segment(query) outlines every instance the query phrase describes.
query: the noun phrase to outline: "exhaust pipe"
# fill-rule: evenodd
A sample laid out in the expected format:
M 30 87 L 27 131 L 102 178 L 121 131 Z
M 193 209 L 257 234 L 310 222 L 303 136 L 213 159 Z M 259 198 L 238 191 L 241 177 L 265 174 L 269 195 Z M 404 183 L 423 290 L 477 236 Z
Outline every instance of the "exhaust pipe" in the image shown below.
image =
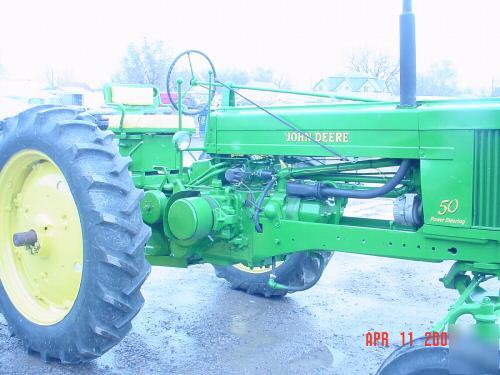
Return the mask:
M 416 49 L 415 26 L 415 16 L 412 10 L 412 0 L 403 0 L 403 10 L 400 16 L 400 107 L 416 107 Z

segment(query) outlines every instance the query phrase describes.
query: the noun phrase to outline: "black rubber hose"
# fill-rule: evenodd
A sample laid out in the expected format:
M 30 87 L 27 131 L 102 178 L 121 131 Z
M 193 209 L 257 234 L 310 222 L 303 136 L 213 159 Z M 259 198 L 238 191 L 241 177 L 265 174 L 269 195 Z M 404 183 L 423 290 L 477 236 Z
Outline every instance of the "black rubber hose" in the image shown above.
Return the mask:
M 307 197 L 313 197 L 319 199 L 324 199 L 332 197 L 339 197 L 363 199 L 369 199 L 383 196 L 393 190 L 403 179 L 409 170 L 411 165 L 411 159 L 404 159 L 401 163 L 399 169 L 391 179 L 384 185 L 380 187 L 368 190 L 358 190 L 340 189 L 320 184 L 287 183 L 287 194 L 292 196 Z
M 256 206 L 254 212 L 253 217 L 255 224 L 255 228 L 258 233 L 262 233 L 262 226 L 259 221 L 259 215 L 262 209 L 262 206 L 265 198 L 269 192 L 276 181 L 277 177 L 275 176 L 266 184 L 256 204 Z

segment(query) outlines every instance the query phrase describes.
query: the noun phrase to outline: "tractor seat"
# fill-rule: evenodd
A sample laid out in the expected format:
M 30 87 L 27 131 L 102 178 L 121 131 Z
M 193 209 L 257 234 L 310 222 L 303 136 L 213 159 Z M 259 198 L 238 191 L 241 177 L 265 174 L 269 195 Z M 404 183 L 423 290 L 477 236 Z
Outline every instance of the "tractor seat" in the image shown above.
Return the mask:
M 119 129 L 121 118 L 123 114 L 123 123 L 122 129 L 144 129 L 167 130 L 179 128 L 179 118 L 177 114 L 165 114 L 159 113 L 158 108 L 160 103 L 159 92 L 158 88 L 152 85 L 120 84 L 106 83 L 103 88 L 104 99 L 106 104 L 112 108 L 119 110 L 122 114 L 109 115 L 109 129 Z M 183 116 L 182 121 L 182 127 L 186 129 L 196 129 L 194 117 Z

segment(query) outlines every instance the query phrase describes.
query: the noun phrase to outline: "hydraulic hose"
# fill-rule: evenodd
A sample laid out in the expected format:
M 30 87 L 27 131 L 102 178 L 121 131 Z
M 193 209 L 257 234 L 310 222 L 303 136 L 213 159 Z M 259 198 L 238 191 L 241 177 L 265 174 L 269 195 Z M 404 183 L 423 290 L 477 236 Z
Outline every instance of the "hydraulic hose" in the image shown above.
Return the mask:
M 275 176 L 266 184 L 256 204 L 256 206 L 254 210 L 253 219 L 255 223 L 255 228 L 258 233 L 262 233 L 262 226 L 259 221 L 259 215 L 262 209 L 262 206 L 265 198 L 269 192 L 276 181 L 277 177 Z
M 211 167 L 189 183 L 191 185 L 195 185 L 200 183 L 200 181 L 204 181 L 207 176 L 207 175 L 214 176 L 210 173 L 214 172 L 213 171 L 221 169 L 221 170 L 216 173 L 217 174 L 221 173 L 225 170 L 221 168 L 224 168 L 228 166 L 227 162 L 223 162 L 216 164 Z
M 293 182 L 287 183 L 287 195 L 299 197 L 313 197 L 317 199 L 324 199 L 332 197 L 339 197 L 363 199 L 369 199 L 383 196 L 393 190 L 403 179 L 409 170 L 411 165 L 411 159 L 404 159 L 401 163 L 399 169 L 389 181 L 384 185 L 380 187 L 368 190 L 352 190 L 335 188 L 330 186 L 319 183 L 313 184 L 306 184 Z

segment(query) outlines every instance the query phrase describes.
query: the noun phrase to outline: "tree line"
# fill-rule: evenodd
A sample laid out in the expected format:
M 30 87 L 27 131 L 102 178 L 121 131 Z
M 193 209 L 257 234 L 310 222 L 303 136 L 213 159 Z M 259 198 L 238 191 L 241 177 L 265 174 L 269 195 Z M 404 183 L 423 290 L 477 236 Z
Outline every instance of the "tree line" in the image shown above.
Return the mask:
M 140 45 L 132 43 L 128 46 L 126 55 L 122 59 L 119 71 L 112 77 L 112 81 L 119 83 L 152 84 L 158 87 L 162 90 L 165 90 L 167 71 L 174 57 L 163 41 L 144 39 Z M 270 69 L 258 67 L 251 71 L 236 68 L 224 69 L 217 72 L 218 79 L 224 82 L 230 82 L 243 85 L 253 82 L 261 82 L 270 83 L 279 88 L 286 89 L 290 89 L 291 85 L 289 77 L 285 75 L 279 74 Z
M 112 77 L 113 82 L 122 83 L 153 84 L 165 91 L 165 80 L 168 69 L 174 57 L 163 41 L 144 38 L 140 44 L 131 43 L 121 61 L 119 69 Z M 353 53 L 344 64 L 347 71 L 360 73 L 383 80 L 389 92 L 395 95 L 399 95 L 399 62 L 397 57 L 364 48 Z M 459 88 L 456 68 L 450 60 L 444 60 L 432 64 L 427 71 L 417 74 L 417 95 L 422 96 L 457 96 L 471 94 L 471 90 Z M 221 81 L 244 85 L 254 82 L 269 83 L 280 89 L 291 89 L 291 77 L 266 68 L 258 67 L 250 71 L 237 68 L 231 68 L 218 71 L 218 77 Z M 56 87 L 69 78 L 49 68 L 46 72 L 46 79 L 49 87 Z M 500 81 L 496 82 L 492 80 L 490 96 L 500 96 Z M 0 62 L 0 75 L 6 72 Z
M 347 69 L 353 72 L 363 73 L 380 79 L 384 81 L 388 89 L 388 91 L 395 95 L 399 95 L 399 60 L 395 57 L 387 54 L 375 52 L 369 49 L 363 49 L 352 54 L 346 65 Z M 431 65 L 427 72 L 417 73 L 417 95 L 422 96 L 459 96 L 468 93 L 468 90 L 461 90 L 459 87 L 456 68 L 450 60 L 444 60 Z
M 153 84 L 165 90 L 165 79 L 168 68 L 173 59 L 171 52 L 162 41 L 144 39 L 141 44 L 130 44 L 126 54 L 122 59 L 120 69 L 113 77 L 113 82 L 145 84 Z M 397 58 L 387 54 L 375 52 L 369 49 L 362 49 L 352 54 L 345 65 L 346 70 L 359 73 L 378 78 L 384 81 L 389 92 L 395 95 L 399 95 L 399 62 Z M 468 92 L 459 88 L 456 69 L 451 61 L 445 60 L 431 65 L 427 72 L 419 73 L 417 77 L 417 94 L 423 96 L 459 96 Z M 225 69 L 218 72 L 218 78 L 223 81 L 244 85 L 253 82 L 264 82 L 273 84 L 277 88 L 287 89 L 291 87 L 290 77 L 262 67 L 258 67 L 251 71 L 235 68 Z

